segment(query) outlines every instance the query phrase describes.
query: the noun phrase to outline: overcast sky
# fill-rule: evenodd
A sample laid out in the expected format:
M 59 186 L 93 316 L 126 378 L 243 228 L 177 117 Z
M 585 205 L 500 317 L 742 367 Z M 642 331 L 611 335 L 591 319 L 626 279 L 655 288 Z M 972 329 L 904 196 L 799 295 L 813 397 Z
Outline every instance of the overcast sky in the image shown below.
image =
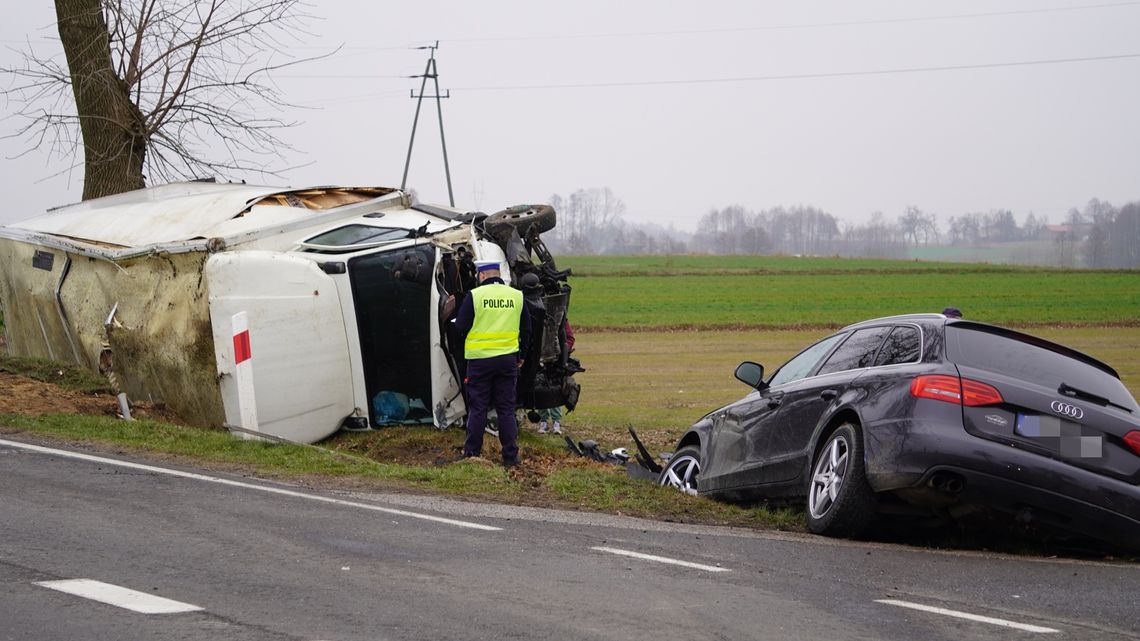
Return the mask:
M 888 0 L 598 1 L 361 2 L 357 0 L 311 0 L 310 36 L 295 49 L 303 57 L 344 46 L 337 55 L 285 71 L 277 76 L 288 100 L 308 108 L 288 115 L 304 122 L 282 136 L 301 152 L 284 158 L 280 166 L 307 164 L 277 180 L 247 176 L 251 181 L 285 185 L 348 184 L 400 185 L 415 106 L 409 91 L 418 89 L 428 52 L 412 48 L 437 41 L 444 122 L 456 205 L 488 211 L 593 187 L 608 187 L 627 204 L 627 218 L 691 228 L 707 210 L 738 204 L 755 211 L 781 205 L 811 204 L 847 220 L 862 221 L 878 210 L 893 221 L 910 203 L 945 219 L 963 213 L 1008 207 L 1021 221 L 1030 211 L 1056 222 L 1094 196 L 1118 205 L 1140 197 L 1140 2 L 1071 0 Z M 13 159 L 28 143 L 0 139 L 5 199 L 0 224 L 80 199 L 82 168 L 39 151 Z M 0 66 L 13 65 L 25 40 L 45 54 L 58 49 L 52 2 L 9 2 L 0 26 Z M 408 182 L 426 202 L 448 202 L 434 101 L 423 110 Z M 0 130 L 9 134 L 17 124 L 5 117 Z

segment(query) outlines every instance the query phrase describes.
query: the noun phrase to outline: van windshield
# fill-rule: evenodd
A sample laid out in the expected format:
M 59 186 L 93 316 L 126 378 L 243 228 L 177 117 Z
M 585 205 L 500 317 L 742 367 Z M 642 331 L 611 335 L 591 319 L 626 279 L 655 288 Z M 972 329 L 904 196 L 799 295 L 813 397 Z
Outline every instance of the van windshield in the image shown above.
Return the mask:
M 1056 391 L 1063 386 L 1079 389 L 1103 398 L 1113 405 L 1134 412 L 1138 409 L 1136 401 L 1118 378 L 1094 365 L 1043 346 L 1027 342 L 1015 334 L 1007 334 L 988 328 L 957 323 L 946 325 L 946 357 L 953 363 L 998 373 L 1042 385 Z
M 338 247 L 387 241 L 401 240 L 410 237 L 409 230 L 400 228 L 380 227 L 368 225 L 353 224 L 337 228 L 314 236 L 306 240 L 306 244 Z

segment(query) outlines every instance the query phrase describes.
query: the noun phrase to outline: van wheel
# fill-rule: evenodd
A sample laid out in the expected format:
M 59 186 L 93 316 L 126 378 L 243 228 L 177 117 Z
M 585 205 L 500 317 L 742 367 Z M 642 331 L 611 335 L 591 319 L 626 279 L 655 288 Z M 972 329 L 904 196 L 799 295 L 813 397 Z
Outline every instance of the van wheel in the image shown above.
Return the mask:
M 811 532 L 828 536 L 847 537 L 856 536 L 864 530 L 873 517 L 877 498 L 866 479 L 862 441 L 857 427 L 851 423 L 843 423 L 832 432 L 814 460 L 807 487 L 808 498 L 806 515 L 808 528 Z
M 489 215 L 484 221 L 484 227 L 491 235 L 496 235 L 498 231 L 512 228 L 516 230 L 521 238 L 525 238 L 534 228 L 540 234 L 554 228 L 556 223 L 556 213 L 552 206 L 546 205 L 517 205 Z

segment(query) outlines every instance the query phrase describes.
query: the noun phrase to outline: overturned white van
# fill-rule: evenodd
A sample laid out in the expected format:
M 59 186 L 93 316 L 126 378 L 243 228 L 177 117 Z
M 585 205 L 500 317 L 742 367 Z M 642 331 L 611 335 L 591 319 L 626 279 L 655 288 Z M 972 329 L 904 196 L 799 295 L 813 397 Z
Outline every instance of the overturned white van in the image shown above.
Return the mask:
M 528 273 L 527 301 L 537 309 L 533 357 L 520 382 L 520 406 L 541 407 L 577 403 L 578 388 L 571 375 L 581 368 L 567 353 L 562 328 L 569 302 L 568 272 L 558 270 L 539 235 L 555 225 L 555 211 L 543 205 L 513 207 L 491 215 L 413 203 L 406 193 L 382 187 L 325 187 L 294 189 L 187 181 L 69 205 L 0 229 L 0 295 L 9 354 L 73 362 L 103 372 L 130 397 L 164 402 L 190 423 L 205 426 L 236 426 L 295 441 L 316 442 L 341 428 L 360 429 L 395 423 L 430 423 L 442 428 L 460 421 L 464 415 L 462 346 L 449 332 L 457 301 L 476 284 L 473 260 L 501 260 L 506 281 L 518 285 Z M 238 393 L 249 370 L 253 393 Z M 255 420 L 241 410 L 255 398 Z

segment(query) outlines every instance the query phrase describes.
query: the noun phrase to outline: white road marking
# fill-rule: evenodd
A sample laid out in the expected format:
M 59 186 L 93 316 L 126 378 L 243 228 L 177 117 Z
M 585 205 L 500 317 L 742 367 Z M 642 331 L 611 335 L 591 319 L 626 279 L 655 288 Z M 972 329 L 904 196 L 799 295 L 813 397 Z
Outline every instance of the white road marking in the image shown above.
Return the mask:
M 924 605 L 905 601 L 889 599 L 876 600 L 877 603 L 887 604 L 962 619 L 1006 627 L 1028 632 L 1041 633 L 1059 633 L 1059 630 L 1051 628 L 1015 622 L 1007 620 L 962 612 L 938 607 Z
M 36 585 L 145 614 L 164 614 L 190 612 L 202 610 L 201 607 L 164 598 L 118 586 L 89 579 L 61 580 L 37 582 Z
M 52 455 L 156 473 L 236 487 L 338 505 L 386 513 L 466 528 L 488 531 L 498 531 L 503 528 L 471 522 L 411 512 L 403 510 L 303 493 L 285 489 L 264 486 L 193 473 L 67 451 L 4 440 L 0 440 L 0 446 L 7 446 Z
M 597 546 L 590 549 L 598 551 L 650 561 L 681 566 L 696 569 L 712 572 L 725 572 L 732 571 L 726 568 L 701 564 L 675 559 L 614 548 Z

